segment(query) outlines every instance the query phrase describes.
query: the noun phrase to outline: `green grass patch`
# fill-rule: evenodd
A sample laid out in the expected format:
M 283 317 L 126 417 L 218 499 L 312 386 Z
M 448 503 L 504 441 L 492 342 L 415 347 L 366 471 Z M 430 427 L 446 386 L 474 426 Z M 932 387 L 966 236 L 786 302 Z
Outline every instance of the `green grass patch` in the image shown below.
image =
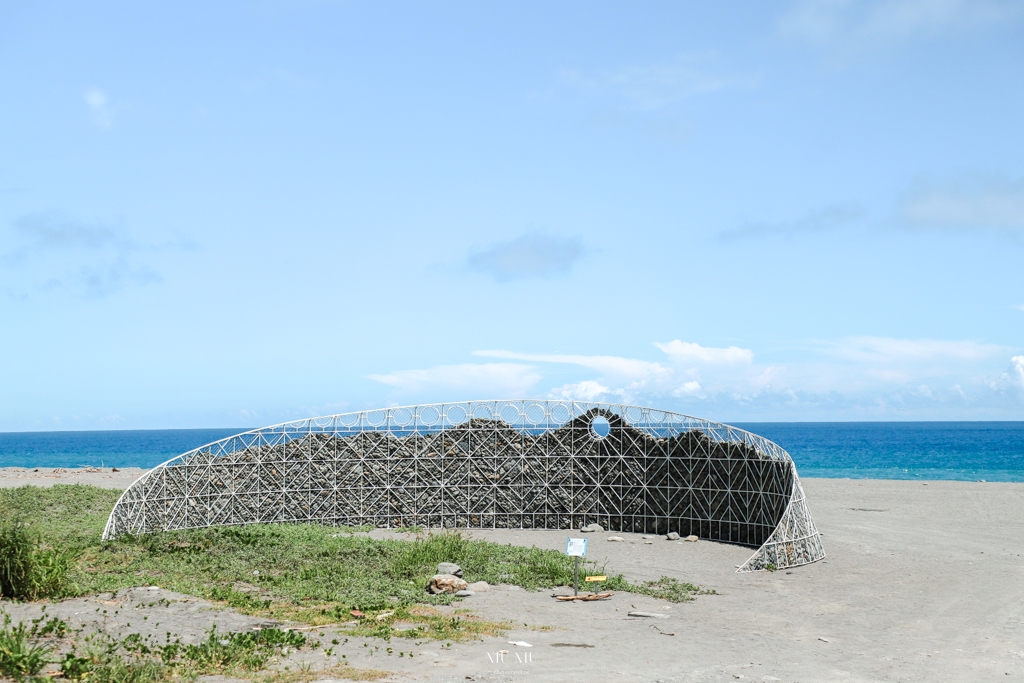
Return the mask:
M 460 564 L 466 580 L 519 585 L 527 590 L 572 584 L 573 560 L 556 551 L 471 540 L 457 532 L 419 534 L 414 540 L 376 539 L 352 532 L 362 530 L 307 524 L 224 527 L 157 533 L 102 542 L 99 537 L 118 493 L 79 485 L 0 490 L 0 512 L 35 520 L 46 544 L 73 549 L 76 555 L 68 570 L 63 593 L 81 595 L 152 585 L 220 602 L 248 614 L 317 625 L 345 623 L 354 634 L 464 640 L 487 634 L 499 635 L 507 625 L 436 613 L 429 608 L 450 604 L 458 598 L 426 593 L 426 585 L 440 561 Z M 639 585 L 630 584 L 621 576 L 612 577 L 603 588 L 637 593 L 682 602 L 701 592 L 701 588 L 668 578 Z M 599 569 L 585 562 L 581 574 Z

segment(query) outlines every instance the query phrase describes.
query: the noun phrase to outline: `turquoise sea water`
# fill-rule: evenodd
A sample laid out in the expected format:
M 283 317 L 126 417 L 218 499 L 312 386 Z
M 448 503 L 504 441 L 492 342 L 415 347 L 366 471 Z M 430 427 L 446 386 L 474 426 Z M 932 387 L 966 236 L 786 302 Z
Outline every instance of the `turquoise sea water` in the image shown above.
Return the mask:
M 739 423 L 735 425 L 762 435 L 778 443 L 792 455 L 802 477 L 835 477 L 897 479 L 944 479 L 1024 482 L 1024 422 L 863 422 L 819 423 Z M 198 446 L 245 430 L 241 428 L 216 429 L 0 433 L 0 467 L 12 466 L 49 468 L 88 465 L 112 467 L 151 467 Z

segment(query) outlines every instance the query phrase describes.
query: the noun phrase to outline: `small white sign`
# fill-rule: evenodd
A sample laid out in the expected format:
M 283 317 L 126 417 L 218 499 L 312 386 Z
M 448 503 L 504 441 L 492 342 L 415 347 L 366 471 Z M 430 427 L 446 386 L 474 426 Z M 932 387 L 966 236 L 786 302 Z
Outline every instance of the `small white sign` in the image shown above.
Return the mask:
M 567 538 L 566 554 L 567 556 L 586 557 L 587 539 L 583 538 Z

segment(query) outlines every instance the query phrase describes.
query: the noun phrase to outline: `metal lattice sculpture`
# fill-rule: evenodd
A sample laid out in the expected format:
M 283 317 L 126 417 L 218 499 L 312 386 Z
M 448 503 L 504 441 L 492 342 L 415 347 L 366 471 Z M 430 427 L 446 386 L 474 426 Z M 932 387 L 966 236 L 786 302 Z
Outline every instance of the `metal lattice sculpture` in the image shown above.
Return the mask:
M 307 522 L 384 527 L 571 529 L 595 522 L 612 531 L 690 535 L 759 548 L 739 571 L 798 566 L 824 558 L 823 547 L 808 510 L 793 461 L 784 449 L 767 439 L 727 425 L 645 407 L 569 401 L 515 400 L 409 406 L 306 419 L 242 433 L 185 453 L 145 473 L 125 491 L 112 511 L 103 538 L 165 530 L 275 522 Z

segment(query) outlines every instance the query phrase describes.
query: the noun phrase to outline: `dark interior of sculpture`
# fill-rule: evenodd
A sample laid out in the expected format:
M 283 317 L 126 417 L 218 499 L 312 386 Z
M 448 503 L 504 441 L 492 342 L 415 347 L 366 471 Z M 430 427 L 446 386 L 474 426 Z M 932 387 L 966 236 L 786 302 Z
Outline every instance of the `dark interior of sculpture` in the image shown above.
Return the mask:
M 112 513 L 104 536 L 226 524 L 310 521 L 333 525 L 371 525 L 379 527 L 576 529 L 595 522 L 612 531 L 664 534 L 670 532 L 763 548 L 749 562 L 753 568 L 802 564 L 824 556 L 790 458 L 779 447 L 751 434 L 749 439 L 722 438 L 715 428 L 735 429 L 716 423 L 701 423 L 702 428 L 636 426 L 625 421 L 619 411 L 593 404 L 557 425 L 509 424 L 496 409 L 485 418 L 471 417 L 474 404 L 463 404 L 471 409 L 459 424 L 397 426 L 391 422 L 374 428 L 364 421 L 349 428 L 333 421 L 328 429 L 287 429 L 288 425 L 252 432 L 250 440 L 198 449 L 150 471 L 126 491 Z

